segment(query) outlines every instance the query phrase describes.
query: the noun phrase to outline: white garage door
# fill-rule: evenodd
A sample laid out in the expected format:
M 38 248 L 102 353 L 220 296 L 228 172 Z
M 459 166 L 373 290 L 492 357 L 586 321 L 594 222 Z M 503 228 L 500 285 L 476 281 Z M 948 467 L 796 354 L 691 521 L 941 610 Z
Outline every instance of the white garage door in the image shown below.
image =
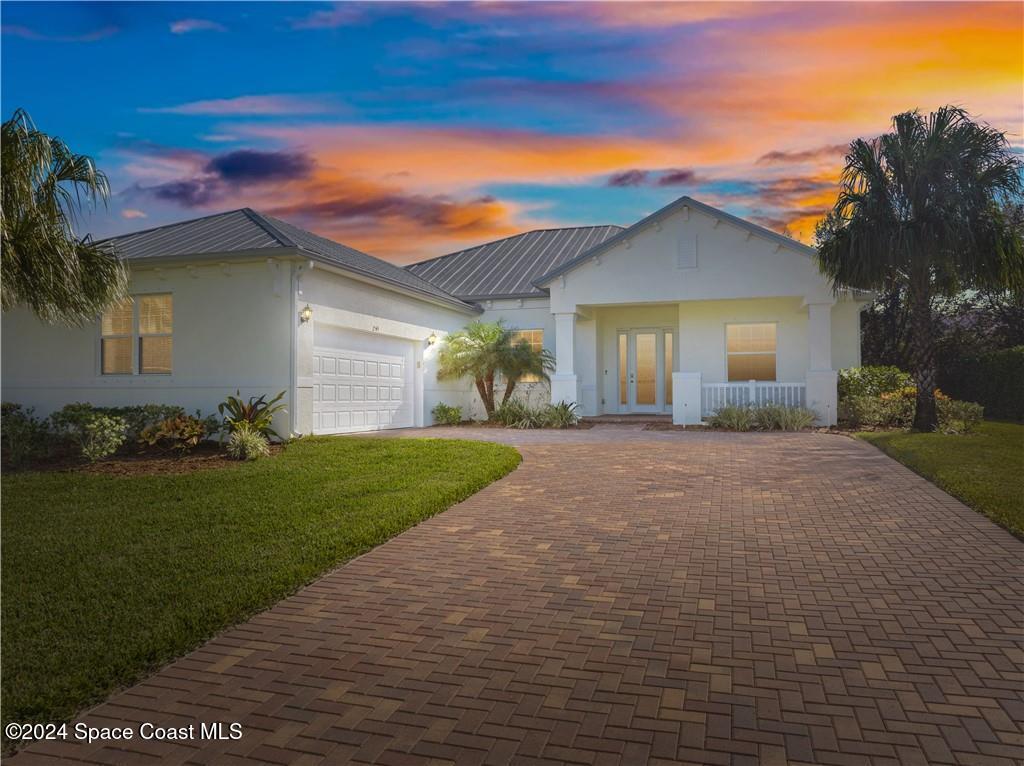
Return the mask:
M 413 345 L 408 341 L 333 328 L 317 328 L 316 342 L 330 345 L 314 345 L 313 386 L 313 429 L 316 434 L 346 433 L 413 426 L 414 422 Z

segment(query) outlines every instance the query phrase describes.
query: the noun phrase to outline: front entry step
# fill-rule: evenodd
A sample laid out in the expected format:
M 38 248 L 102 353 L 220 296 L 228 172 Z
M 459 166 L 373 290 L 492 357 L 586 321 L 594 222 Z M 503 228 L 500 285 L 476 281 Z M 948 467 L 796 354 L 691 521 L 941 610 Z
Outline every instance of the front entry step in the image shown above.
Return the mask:
M 582 423 L 597 425 L 600 424 L 626 424 L 635 425 L 658 424 L 671 424 L 673 417 L 669 414 L 644 414 L 608 414 L 597 416 L 582 417 Z

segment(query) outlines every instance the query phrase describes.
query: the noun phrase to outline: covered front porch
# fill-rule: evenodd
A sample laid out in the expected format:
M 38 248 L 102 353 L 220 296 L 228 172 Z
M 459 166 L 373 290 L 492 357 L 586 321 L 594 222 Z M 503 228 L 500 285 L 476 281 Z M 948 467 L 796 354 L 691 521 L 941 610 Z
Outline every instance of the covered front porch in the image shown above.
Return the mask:
M 551 401 L 576 401 L 584 416 L 643 414 L 667 414 L 675 424 L 698 424 L 722 406 L 775 404 L 808 407 L 815 411 L 821 424 L 836 423 L 836 369 L 857 363 L 857 359 L 846 360 L 859 346 L 856 321 L 832 325 L 834 312 L 859 311 L 857 303 L 831 300 L 815 303 L 796 297 L 592 305 L 577 305 L 575 311 L 554 313 L 556 370 L 551 379 Z

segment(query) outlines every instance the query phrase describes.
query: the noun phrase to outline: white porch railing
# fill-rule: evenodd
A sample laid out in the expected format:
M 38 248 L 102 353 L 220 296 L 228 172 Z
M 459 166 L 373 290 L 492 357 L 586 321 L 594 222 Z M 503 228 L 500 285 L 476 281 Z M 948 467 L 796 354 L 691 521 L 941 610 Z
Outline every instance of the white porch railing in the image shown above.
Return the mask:
M 726 405 L 747 406 L 758 406 L 768 404 L 775 404 L 793 407 L 806 407 L 806 384 L 802 382 L 769 382 L 752 380 L 747 382 L 736 382 L 703 384 L 701 388 L 701 409 L 702 417 L 707 417 Z

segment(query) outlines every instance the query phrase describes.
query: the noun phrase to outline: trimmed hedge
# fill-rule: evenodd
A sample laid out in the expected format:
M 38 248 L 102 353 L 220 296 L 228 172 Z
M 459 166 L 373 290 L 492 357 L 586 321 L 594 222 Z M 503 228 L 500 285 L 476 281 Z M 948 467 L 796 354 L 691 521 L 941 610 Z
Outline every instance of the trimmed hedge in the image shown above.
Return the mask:
M 1024 421 L 1024 345 L 1013 348 L 978 354 L 965 353 L 959 350 L 955 356 L 940 355 L 938 370 L 938 384 L 943 391 L 955 399 L 981 403 L 988 417 Z

